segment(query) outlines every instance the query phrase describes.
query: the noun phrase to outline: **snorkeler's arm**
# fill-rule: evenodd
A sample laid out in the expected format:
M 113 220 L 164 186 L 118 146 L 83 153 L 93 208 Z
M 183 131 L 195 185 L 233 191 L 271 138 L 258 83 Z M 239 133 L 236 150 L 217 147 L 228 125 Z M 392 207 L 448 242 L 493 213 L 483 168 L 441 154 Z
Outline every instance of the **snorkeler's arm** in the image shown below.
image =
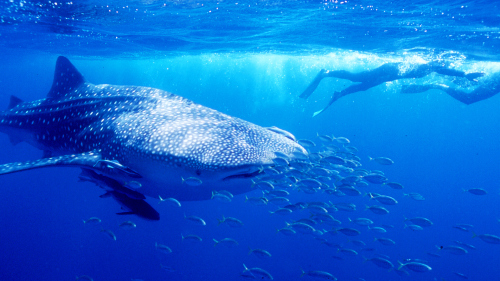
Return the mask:
M 433 69 L 436 73 L 449 76 L 461 77 L 465 77 L 466 78 L 470 81 L 478 81 L 474 79 L 484 76 L 483 75 L 485 74 L 483 73 L 476 72 L 474 73 L 465 74 L 465 72 L 457 70 L 446 68 L 436 68 L 434 69 Z
M 451 69 L 443 67 L 437 67 L 439 68 L 434 68 L 433 71 L 439 74 L 450 76 L 461 77 L 466 77 L 466 76 L 465 72 L 453 69 Z
M 476 72 L 474 73 L 470 73 L 468 75 L 467 73 L 465 77 L 470 81 L 475 81 L 477 82 L 476 78 L 478 78 L 484 76 L 484 73 Z

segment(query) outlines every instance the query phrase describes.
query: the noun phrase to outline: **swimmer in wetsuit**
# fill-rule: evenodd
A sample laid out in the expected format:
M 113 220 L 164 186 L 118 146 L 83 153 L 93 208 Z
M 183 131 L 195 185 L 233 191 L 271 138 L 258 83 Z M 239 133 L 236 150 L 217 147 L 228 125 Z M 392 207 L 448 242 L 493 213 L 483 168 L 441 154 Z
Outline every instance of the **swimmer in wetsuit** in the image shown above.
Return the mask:
M 321 110 L 314 113 L 313 117 L 319 114 L 329 107 L 334 102 L 341 97 L 360 91 L 365 91 L 371 88 L 379 85 L 383 83 L 400 79 L 415 78 L 422 78 L 434 72 L 443 75 L 468 78 L 468 80 L 473 81 L 477 78 L 483 76 L 483 73 L 471 73 L 467 74 L 464 72 L 448 68 L 442 63 L 435 61 L 425 64 L 419 64 L 412 69 L 403 73 L 399 70 L 403 63 L 387 63 L 375 69 L 356 73 L 343 70 L 335 71 L 331 71 L 322 69 L 306 89 L 299 97 L 306 99 L 312 94 L 319 84 L 322 79 L 326 77 L 332 77 L 349 80 L 353 82 L 359 82 L 359 84 L 352 85 L 339 92 L 335 92 L 327 106 Z
M 484 80 L 476 89 L 471 92 L 467 92 L 456 88 L 452 88 L 446 85 L 438 85 L 434 84 L 424 85 L 403 85 L 401 93 L 405 94 L 414 93 L 419 93 L 424 92 L 428 90 L 435 89 L 443 91 L 453 98 L 467 105 L 490 98 L 500 92 L 500 72 L 497 72 L 490 77 Z

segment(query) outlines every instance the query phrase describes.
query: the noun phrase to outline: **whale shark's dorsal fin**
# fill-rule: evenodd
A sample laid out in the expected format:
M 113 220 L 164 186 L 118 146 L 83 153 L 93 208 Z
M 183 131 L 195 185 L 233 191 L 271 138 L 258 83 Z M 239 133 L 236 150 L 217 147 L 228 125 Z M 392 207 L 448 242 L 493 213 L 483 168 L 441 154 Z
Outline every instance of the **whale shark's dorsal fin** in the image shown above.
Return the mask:
M 8 106 L 8 110 L 9 110 L 15 107 L 23 102 L 24 101 L 19 98 L 13 95 L 10 96 L 10 101 Z
M 13 108 L 22 103 L 23 103 L 23 100 L 13 95 L 11 95 L 10 97 L 10 101 L 7 110 L 9 110 Z M 21 142 L 23 141 L 19 136 L 15 135 L 10 135 L 9 138 L 12 145 L 16 145 Z
M 56 65 L 52 87 L 47 96 L 49 98 L 56 98 L 61 97 L 65 95 L 69 92 L 78 87 L 82 84 L 85 83 L 85 79 L 79 71 L 75 67 L 66 57 L 60 56 L 57 60 Z

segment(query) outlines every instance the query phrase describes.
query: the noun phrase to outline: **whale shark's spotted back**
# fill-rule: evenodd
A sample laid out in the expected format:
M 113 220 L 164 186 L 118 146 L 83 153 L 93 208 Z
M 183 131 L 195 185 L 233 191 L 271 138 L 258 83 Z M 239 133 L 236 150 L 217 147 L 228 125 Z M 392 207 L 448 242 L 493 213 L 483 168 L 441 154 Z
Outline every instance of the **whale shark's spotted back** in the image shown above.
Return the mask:
M 144 190 L 152 196 L 166 196 L 171 193 L 160 190 L 175 190 L 182 176 L 208 177 L 203 180 L 209 184 L 240 176 L 250 176 L 257 171 L 260 166 L 271 164 L 276 152 L 290 155 L 296 150 L 306 152 L 303 148 L 287 136 L 197 104 L 179 96 L 154 88 L 133 86 L 94 85 L 85 81 L 83 77 L 65 57 L 58 57 L 53 85 L 46 99 L 30 102 L 13 99 L 8 110 L 0 114 L 0 128 L 10 134 L 13 142 L 26 141 L 44 150 L 47 156 L 53 156 L 89 152 L 98 153 L 103 159 L 112 160 L 129 167 L 143 176 L 146 183 Z M 185 190 L 173 192 L 177 194 L 189 193 L 189 187 Z M 148 189 L 148 183 L 153 187 Z

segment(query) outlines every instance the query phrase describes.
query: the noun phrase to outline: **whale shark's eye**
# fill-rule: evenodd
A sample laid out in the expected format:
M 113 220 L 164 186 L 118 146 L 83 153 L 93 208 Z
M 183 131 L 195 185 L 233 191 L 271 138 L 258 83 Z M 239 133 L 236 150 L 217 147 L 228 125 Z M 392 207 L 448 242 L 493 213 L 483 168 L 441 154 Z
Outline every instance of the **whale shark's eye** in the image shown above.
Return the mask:
M 201 175 L 201 171 L 197 169 L 195 172 L 197 176 L 198 174 L 198 176 Z

